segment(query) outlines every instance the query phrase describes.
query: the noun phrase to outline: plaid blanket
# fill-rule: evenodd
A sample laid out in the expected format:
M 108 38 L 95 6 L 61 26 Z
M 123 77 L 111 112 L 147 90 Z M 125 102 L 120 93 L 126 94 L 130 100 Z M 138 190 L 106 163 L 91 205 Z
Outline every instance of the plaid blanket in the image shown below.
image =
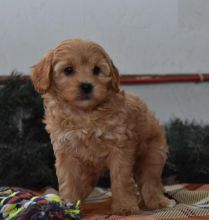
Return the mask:
M 151 211 L 142 211 L 140 215 L 124 216 L 118 216 L 110 214 L 111 199 L 111 192 L 108 190 L 104 190 L 97 188 L 94 191 L 87 200 L 86 204 L 82 205 L 83 215 L 84 213 L 83 219 L 88 220 L 139 220 L 155 220 L 159 219 L 164 220 L 169 219 L 180 220 L 205 219 L 209 219 L 209 185 L 201 185 L 182 184 L 178 185 L 169 186 L 165 187 L 167 195 L 171 198 L 175 200 L 177 204 L 174 208 L 168 208 L 159 210 Z

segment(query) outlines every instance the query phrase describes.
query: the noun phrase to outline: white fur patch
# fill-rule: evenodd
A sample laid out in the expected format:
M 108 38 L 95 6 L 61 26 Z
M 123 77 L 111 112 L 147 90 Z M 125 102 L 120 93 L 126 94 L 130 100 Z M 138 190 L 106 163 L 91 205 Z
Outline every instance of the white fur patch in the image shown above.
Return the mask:
M 176 204 L 175 200 L 170 200 L 170 201 L 167 207 L 170 208 L 174 207 Z

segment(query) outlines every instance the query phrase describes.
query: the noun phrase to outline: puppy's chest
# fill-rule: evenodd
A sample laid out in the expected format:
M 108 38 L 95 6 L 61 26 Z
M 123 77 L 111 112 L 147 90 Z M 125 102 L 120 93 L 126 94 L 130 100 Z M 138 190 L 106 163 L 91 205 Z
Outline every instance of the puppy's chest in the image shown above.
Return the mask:
M 75 123 L 69 122 L 68 126 L 63 130 L 62 128 L 57 136 L 57 141 L 71 151 L 81 151 L 87 154 L 92 154 L 98 156 L 104 156 L 109 153 L 110 150 L 115 147 L 118 148 L 122 148 L 127 147 L 127 144 L 131 144 L 136 138 L 136 135 L 134 131 L 134 125 L 129 123 L 124 119 L 118 120 L 117 116 L 114 118 L 103 120 L 85 120 L 78 122 L 80 123 Z

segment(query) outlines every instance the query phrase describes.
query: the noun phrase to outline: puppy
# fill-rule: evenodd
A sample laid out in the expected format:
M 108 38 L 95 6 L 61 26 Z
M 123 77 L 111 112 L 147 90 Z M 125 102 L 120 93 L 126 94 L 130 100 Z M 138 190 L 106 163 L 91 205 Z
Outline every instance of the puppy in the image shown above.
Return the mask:
M 108 55 L 103 48 L 94 42 L 77 39 L 66 40 L 50 51 L 33 67 L 32 74 L 32 79 L 35 89 L 39 92 L 43 94 L 45 110 L 45 118 L 46 130 L 49 132 L 56 159 L 56 172 L 59 184 L 59 192 L 62 198 L 66 201 L 84 200 L 89 194 L 95 186 L 102 171 L 105 169 L 110 169 L 112 196 L 112 209 L 113 213 L 122 214 L 131 214 L 139 212 L 137 192 L 140 192 L 141 198 L 148 209 L 155 209 L 172 206 L 172 202 L 163 195 L 163 188 L 161 182 L 161 174 L 166 160 L 167 146 L 164 131 L 154 116 L 148 109 L 144 102 L 137 97 L 120 90 L 119 85 L 119 74 L 117 69 Z

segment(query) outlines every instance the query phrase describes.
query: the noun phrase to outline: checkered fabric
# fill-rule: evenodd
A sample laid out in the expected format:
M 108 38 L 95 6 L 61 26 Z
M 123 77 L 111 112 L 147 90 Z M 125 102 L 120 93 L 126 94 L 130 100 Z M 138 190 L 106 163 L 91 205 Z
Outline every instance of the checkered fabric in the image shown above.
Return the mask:
M 111 192 L 107 190 L 96 189 L 94 193 L 88 198 L 87 203 L 83 205 L 83 209 L 84 217 L 83 219 L 88 220 L 132 220 L 159 220 L 157 219 L 164 220 L 171 219 L 176 220 L 209 219 L 209 185 L 179 184 L 181 185 L 176 185 L 165 187 L 166 193 L 170 198 L 175 200 L 177 204 L 172 208 L 167 208 L 159 210 L 153 211 L 142 211 L 140 215 L 122 216 L 110 215 Z

